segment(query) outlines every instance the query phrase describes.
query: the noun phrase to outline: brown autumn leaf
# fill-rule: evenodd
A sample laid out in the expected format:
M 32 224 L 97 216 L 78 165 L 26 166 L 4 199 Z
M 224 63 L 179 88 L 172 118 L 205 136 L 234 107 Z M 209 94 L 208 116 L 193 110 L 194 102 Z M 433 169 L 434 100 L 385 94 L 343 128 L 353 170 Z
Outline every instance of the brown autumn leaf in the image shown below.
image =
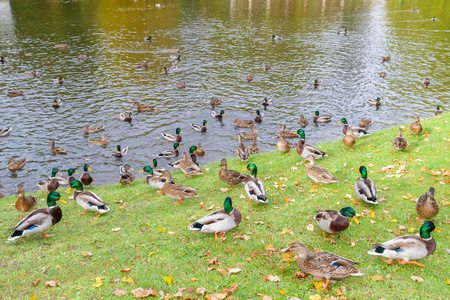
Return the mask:
M 270 282 L 278 282 L 282 280 L 277 276 L 271 275 L 273 274 L 269 274 L 265 276 L 264 279 L 265 281 Z
M 375 276 L 371 276 L 371 279 L 375 281 L 378 281 L 383 280 L 383 277 L 378 275 L 373 275 Z
M 94 254 L 91 252 L 82 252 L 81 255 L 86 257 L 90 257 Z
M 120 296 L 128 294 L 127 293 L 127 291 L 126 290 L 115 288 L 117 289 L 113 291 L 112 294 L 116 296 Z
M 411 278 L 413 281 L 417 281 L 417 282 L 421 283 L 425 280 L 424 279 L 416 275 L 412 275 Z
M 228 295 L 227 293 L 218 293 L 214 294 L 206 295 L 205 298 L 209 300 L 221 300 L 225 299 Z
M 262 297 L 262 299 L 260 300 L 272 300 L 272 298 L 266 295 L 261 293 L 257 293 L 257 295 Z
M 133 267 L 129 267 L 131 268 L 126 268 L 122 270 L 120 270 L 120 272 L 125 273 L 130 273 L 132 271 Z
M 112 230 L 113 232 L 117 232 L 120 231 L 121 228 L 119 227 L 114 228 Z
M 207 290 L 203 287 L 199 287 L 198 289 L 197 287 L 196 293 L 199 294 L 203 295 L 205 294 Z
M 42 280 L 40 279 L 39 279 L 35 281 L 31 281 L 31 282 L 33 285 L 34 286 L 35 286 Z
M 223 289 L 223 292 L 226 293 L 231 293 L 237 290 L 238 289 L 238 285 L 236 284 L 232 284 L 230 287 Z
M 60 286 L 60 282 L 59 281 L 49 280 L 51 281 L 47 281 L 45 282 L 46 286 L 51 287 L 55 287 L 56 285 Z
M 250 239 L 250 236 L 246 235 L 235 235 L 234 238 L 237 239 L 242 239 L 246 241 Z
M 237 267 L 238 268 L 229 268 L 228 271 L 230 273 L 237 273 L 241 272 L 241 269 Z
M 227 271 L 224 269 L 217 269 L 217 273 L 218 272 L 225 275 L 227 274 Z
M 187 290 L 185 289 L 187 288 L 178 288 L 177 294 L 176 292 L 173 296 L 174 297 L 183 297 L 183 291 Z
M 220 265 L 219 257 L 216 257 L 212 259 L 206 264 L 209 265 L 213 264 Z
M 305 274 L 301 272 L 298 272 L 293 275 L 293 276 L 297 278 L 305 278 L 309 276 L 310 275 Z
M 138 288 L 131 291 L 131 292 L 135 298 L 145 298 L 151 295 L 154 296 L 158 296 L 158 292 L 157 292 L 151 288 L 150 288 L 147 290 L 144 289 L 140 287 Z

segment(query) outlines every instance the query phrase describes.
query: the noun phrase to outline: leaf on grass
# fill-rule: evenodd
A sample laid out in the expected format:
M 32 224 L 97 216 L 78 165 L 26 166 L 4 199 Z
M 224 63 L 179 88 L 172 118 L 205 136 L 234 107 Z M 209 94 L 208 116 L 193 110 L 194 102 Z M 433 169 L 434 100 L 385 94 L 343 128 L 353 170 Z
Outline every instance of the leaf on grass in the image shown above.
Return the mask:
M 207 290 L 203 287 L 199 287 L 198 289 L 197 287 L 196 293 L 199 294 L 203 295 L 205 294 Z
M 246 199 L 247 197 L 242 194 L 238 197 L 241 199 Z
M 310 275 L 305 274 L 301 272 L 298 272 L 293 275 L 293 276 L 297 278 L 306 278 Z
M 260 300 L 272 300 L 272 298 L 266 295 L 261 293 L 257 293 L 258 297 L 259 296 L 263 298 Z
M 238 285 L 236 284 L 232 284 L 230 287 L 223 289 L 224 294 L 225 293 L 229 293 L 228 294 L 233 292 L 237 290 L 238 289 Z
M 224 269 L 217 269 L 217 273 L 218 272 L 225 275 L 226 273 L 227 275 L 227 271 Z
M 40 279 L 39 279 L 35 281 L 31 281 L 31 282 L 33 285 L 34 286 L 35 286 L 42 280 Z
M 449 285 L 450 283 L 450 279 L 446 279 L 444 282 L 444 284 Z
M 282 230 L 280 234 L 282 235 L 287 234 L 291 231 L 288 229 L 284 230 Z
M 214 204 L 213 203 L 210 207 L 206 208 L 207 212 L 209 210 L 212 210 L 214 208 Z
M 125 273 L 130 273 L 132 271 L 133 267 L 129 267 L 131 268 L 126 268 L 122 270 L 120 270 L 120 272 Z
M 323 287 L 323 283 L 322 281 L 316 282 L 318 281 L 313 281 L 314 288 L 319 291 L 322 291 Z
M 183 297 L 183 291 L 187 289 L 185 288 L 178 288 L 177 294 L 176 292 L 173 296 L 174 297 Z
M 37 295 L 31 295 L 30 298 L 30 300 L 37 300 Z
M 229 188 L 220 188 L 220 191 L 223 192 L 227 192 L 231 189 Z
M 383 280 L 383 277 L 378 275 L 373 275 L 375 276 L 371 276 L 371 279 L 374 281 L 378 281 Z
M 51 281 L 47 281 L 45 282 L 46 286 L 51 287 L 55 287 L 56 285 L 60 286 L 60 282 L 59 281 L 49 280 Z
M 97 288 L 101 286 L 102 285 L 103 285 L 101 278 L 102 277 L 96 277 L 96 283 L 92 286 L 95 288 Z
M 228 271 L 230 273 L 237 273 L 241 272 L 241 269 L 239 268 L 229 268 Z
M 427 172 L 430 174 L 436 176 L 441 175 L 441 172 L 439 171 L 431 170 Z
M 319 295 L 317 294 L 316 294 L 314 295 L 309 296 L 309 300 L 319 300 L 323 298 Z
M 417 282 L 421 283 L 425 280 L 424 279 L 418 276 L 414 275 L 412 275 L 411 278 L 413 281 L 417 281 Z
M 131 292 L 135 298 L 145 298 L 151 295 L 155 295 L 153 296 L 159 295 L 155 292 L 157 294 L 151 294 L 150 290 L 151 291 L 154 291 L 150 288 L 149 290 L 144 290 L 144 289 L 140 287 L 138 288 L 131 291 Z
M 129 283 L 134 283 L 134 279 L 132 277 L 128 278 L 125 277 L 125 276 L 121 279 L 123 283 L 124 282 Z
M 246 241 L 250 239 L 250 236 L 246 235 L 235 235 L 234 238 L 237 239 L 244 239 Z
M 282 256 L 282 257 L 281 261 L 284 262 L 292 262 L 296 260 L 294 256 L 294 253 L 292 252 L 288 252 L 284 253 L 283 251 Z
M 120 296 L 128 294 L 127 293 L 127 291 L 126 290 L 115 288 L 117 289 L 113 291 L 112 294 L 116 296 Z
M 276 249 L 273 244 L 266 244 L 265 246 L 266 250 L 271 251 L 276 251 Z
M 214 294 L 206 295 L 205 298 L 209 300 L 221 300 L 225 299 L 228 295 L 227 293 L 218 293 Z
M 122 228 L 118 227 L 115 227 L 117 228 L 113 228 L 112 230 L 113 232 L 117 232 Z
M 271 274 L 269 274 L 265 276 L 264 279 L 265 281 L 270 282 L 279 282 L 282 280 L 277 276 L 275 276 Z
M 283 290 L 278 291 L 283 295 L 287 294 L 286 293 L 286 292 L 287 291 Z
M 81 255 L 86 257 L 90 257 L 94 254 L 91 252 L 82 252 Z
M 165 276 L 167 277 L 163 277 L 164 283 L 165 281 L 168 285 L 172 285 L 174 283 L 174 279 L 170 276 Z
M 307 227 L 308 232 L 309 231 L 313 231 L 314 229 L 314 225 L 313 224 L 309 224 Z

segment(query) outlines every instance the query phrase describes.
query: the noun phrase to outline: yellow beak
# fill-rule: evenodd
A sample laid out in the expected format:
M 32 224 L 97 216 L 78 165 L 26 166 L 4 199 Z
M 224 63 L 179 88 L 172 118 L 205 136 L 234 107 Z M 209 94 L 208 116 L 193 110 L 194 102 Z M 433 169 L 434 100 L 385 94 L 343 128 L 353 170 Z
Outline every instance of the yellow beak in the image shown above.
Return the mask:
M 205 125 L 209 125 L 206 121 Z
M 341 123 L 341 122 L 340 120 L 337 124 Z
M 179 145 L 179 147 L 182 147 L 182 145 Z
M 356 216 L 356 215 L 351 218 L 358 224 L 360 224 L 360 222 Z
M 118 149 L 116 147 L 114 151 L 117 151 Z
M 245 168 L 240 171 L 246 171 L 248 169 L 246 168 Z
M 58 171 L 57 174 L 62 175 L 62 173 Z
M 71 191 L 71 187 L 69 186 L 68 190 L 67 188 L 65 192 L 68 193 Z
M 78 174 L 75 170 L 74 173 L 78 175 Z
M 142 170 L 138 173 L 143 173 L 145 171 L 143 170 Z
M 132 168 L 130 168 L 130 170 L 135 170 Z
M 184 133 L 181 131 L 180 129 L 180 133 Z
M 223 116 L 226 116 L 224 112 Z
M 92 171 L 93 170 L 89 167 L 88 166 L 88 171 Z
M 59 201 L 65 204 L 69 204 L 63 199 L 61 198 L 57 201 Z

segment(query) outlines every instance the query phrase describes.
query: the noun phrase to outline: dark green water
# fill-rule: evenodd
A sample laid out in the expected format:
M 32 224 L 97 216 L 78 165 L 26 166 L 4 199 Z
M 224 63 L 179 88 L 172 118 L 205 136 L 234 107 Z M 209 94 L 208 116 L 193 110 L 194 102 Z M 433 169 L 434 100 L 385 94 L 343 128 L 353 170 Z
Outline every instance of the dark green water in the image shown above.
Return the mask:
M 371 132 L 400 123 L 412 121 L 412 116 L 431 117 L 438 103 L 449 109 L 448 67 L 450 60 L 450 1 L 233 1 L 215 0 L 193 1 L 72 1 L 0 0 L 0 54 L 10 59 L 0 66 L 0 127 L 13 126 L 10 136 L 0 138 L 0 184 L 5 187 L 4 194 L 14 193 L 17 182 L 26 181 L 27 191 L 35 191 L 37 181 L 48 176 L 52 167 L 56 166 L 65 171 L 75 163 L 82 172 L 81 166 L 87 161 L 93 169 L 94 185 L 117 182 L 119 165 L 126 162 L 139 171 L 161 150 L 171 149 L 171 145 L 160 136 L 161 132 L 174 132 L 177 126 L 183 130 L 183 151 L 200 141 L 207 153 L 200 161 L 200 165 L 235 155 L 237 141 L 233 139 L 236 133 L 246 130 L 233 127 L 233 119 L 253 119 L 264 97 L 272 97 L 275 103 L 267 110 L 262 125 L 258 125 L 261 151 L 274 151 L 280 124 L 286 124 L 289 130 L 298 129 L 297 119 L 302 112 L 311 123 L 305 129 L 308 142 L 314 144 L 342 137 L 342 127 L 335 123 L 343 117 L 356 126 L 362 116 L 374 119 Z M 80 128 L 85 124 L 106 126 L 105 133 L 110 143 L 104 147 L 90 144 L 88 140 L 101 134 L 84 135 Z M 135 113 L 132 124 L 118 121 L 119 113 L 129 111 L 136 100 L 157 106 L 159 111 Z M 213 96 L 223 97 L 223 104 L 216 108 L 225 110 L 226 116 L 221 124 L 212 118 L 209 100 Z M 7 161 L 11 156 L 30 159 L 24 170 L 11 173 L 7 168 Z M 334 116 L 333 122 L 317 126 L 312 123 L 312 115 L 315 110 Z M 54 156 L 50 153 L 49 138 L 55 138 L 58 145 L 65 148 L 69 154 Z M 120 161 L 112 156 L 116 144 L 130 147 L 129 154 Z M 210 124 L 205 134 L 191 131 L 189 123 L 201 123 L 205 118 Z M 382 97 L 383 105 L 377 110 L 366 103 L 366 97 Z M 181 62 L 170 60 L 170 48 L 180 48 L 182 57 Z M 7 98 L 6 91 L 26 90 L 24 97 Z M 148 69 L 136 69 L 133 65 L 145 59 L 149 61 Z M 62 99 L 63 107 L 56 110 L 50 106 L 54 99 Z M 177 70 L 165 76 L 163 66 L 177 66 Z M 178 81 L 186 82 L 187 88 L 179 91 L 173 84 Z M 64 85 L 56 85 L 51 81 L 59 76 L 66 78 Z M 34 78 L 27 78 L 21 73 L 36 70 L 38 75 Z M 324 83 L 316 90 L 312 84 L 317 77 Z M 426 89 L 422 82 L 425 77 L 431 77 L 431 85 Z M 65 50 L 55 48 L 55 44 L 68 43 L 69 47 Z M 340 28 L 348 28 L 348 35 L 336 35 Z M 392 56 L 391 62 L 381 63 L 381 56 Z M 281 41 L 271 42 L 271 34 L 283 37 Z M 267 73 L 263 69 L 266 64 L 273 65 L 273 70 Z M 250 85 L 245 79 L 251 73 L 255 79 Z M 76 57 L 82 53 L 88 56 L 81 63 Z M 153 36 L 153 42 L 144 42 L 143 36 Z M 160 166 L 173 160 L 159 159 Z M 385 79 L 379 77 L 380 71 L 388 73 Z

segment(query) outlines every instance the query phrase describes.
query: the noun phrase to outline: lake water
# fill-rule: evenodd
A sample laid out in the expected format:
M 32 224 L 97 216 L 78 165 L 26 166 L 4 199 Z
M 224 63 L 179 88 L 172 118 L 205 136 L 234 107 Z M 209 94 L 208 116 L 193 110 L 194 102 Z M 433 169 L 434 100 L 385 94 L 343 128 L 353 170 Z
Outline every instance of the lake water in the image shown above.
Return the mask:
M 14 193 L 16 184 L 25 180 L 27 192 L 37 191 L 36 182 L 49 176 L 53 166 L 65 171 L 75 163 L 80 174 L 84 163 L 90 163 L 95 185 L 117 183 L 119 164 L 128 163 L 137 171 L 147 164 L 162 150 L 171 149 L 173 144 L 161 138 L 160 132 L 174 133 L 177 126 L 183 130 L 182 151 L 201 142 L 207 154 L 199 160 L 201 165 L 227 157 L 236 157 L 236 133 L 249 130 L 235 128 L 232 123 L 235 118 L 252 120 L 264 97 L 271 97 L 275 103 L 265 111 L 265 120 L 258 126 L 261 152 L 274 151 L 280 125 L 285 124 L 289 130 L 299 129 L 298 118 L 302 112 L 311 123 L 305 129 L 307 141 L 312 144 L 342 138 L 342 126 L 336 122 L 345 116 L 351 125 L 358 125 L 361 116 L 375 120 L 369 131 L 376 131 L 399 123 L 412 121 L 414 115 L 423 118 L 433 116 L 437 103 L 449 110 L 450 21 L 450 1 L 342 1 L 237 1 L 229 0 L 179 1 L 84 1 L 0 0 L 0 54 L 10 59 L 0 66 L 0 127 L 13 126 L 9 136 L 0 138 L 0 184 L 4 186 L 3 194 Z M 88 140 L 101 134 L 85 135 L 81 128 L 85 124 L 106 126 L 104 132 L 110 142 L 105 146 L 89 144 Z M 212 96 L 223 98 L 223 104 L 217 107 L 226 113 L 222 123 L 212 118 L 209 101 Z M 12 174 L 7 168 L 8 158 L 13 157 L 30 159 L 24 169 Z M 332 122 L 318 126 L 311 122 L 314 110 L 335 116 Z M 157 112 L 139 112 L 131 107 L 135 101 L 158 106 Z M 67 149 L 67 154 L 55 156 L 50 153 L 49 138 L 55 138 L 57 145 Z M 120 161 L 112 156 L 117 144 L 129 147 L 129 154 Z M 207 133 L 192 132 L 189 123 L 200 124 L 205 118 L 209 123 Z M 132 123 L 119 122 L 119 112 L 134 111 Z M 366 103 L 367 98 L 381 97 L 383 104 L 378 110 Z M 167 49 L 181 49 L 181 62 L 172 60 Z M 5 92 L 25 89 L 25 96 L 10 98 Z M 150 67 L 143 69 L 134 68 L 141 60 L 148 60 Z M 61 99 L 64 106 L 55 110 L 51 106 L 54 99 Z M 186 89 L 179 90 L 172 84 L 179 81 L 186 82 Z M 163 66 L 176 66 L 177 70 L 165 75 Z M 52 80 L 60 76 L 66 80 L 62 85 L 54 84 Z M 22 72 L 37 71 L 37 77 L 24 77 Z M 313 82 L 317 77 L 324 82 L 315 90 Z M 171 160 L 159 158 L 159 165 L 166 167 Z M 427 89 L 422 82 L 425 77 L 431 78 L 431 84 Z M 68 49 L 57 49 L 54 44 L 68 43 Z M 282 37 L 281 41 L 271 42 L 272 34 Z M 337 35 L 338 29 L 348 29 L 347 35 Z M 382 56 L 392 56 L 392 61 L 382 63 Z M 152 35 L 153 42 L 145 42 L 142 37 Z M 250 73 L 255 80 L 249 84 L 245 80 Z M 266 64 L 274 66 L 270 72 L 263 71 Z M 81 54 L 88 55 L 83 62 L 76 58 Z M 379 78 L 381 70 L 387 73 L 386 78 Z

